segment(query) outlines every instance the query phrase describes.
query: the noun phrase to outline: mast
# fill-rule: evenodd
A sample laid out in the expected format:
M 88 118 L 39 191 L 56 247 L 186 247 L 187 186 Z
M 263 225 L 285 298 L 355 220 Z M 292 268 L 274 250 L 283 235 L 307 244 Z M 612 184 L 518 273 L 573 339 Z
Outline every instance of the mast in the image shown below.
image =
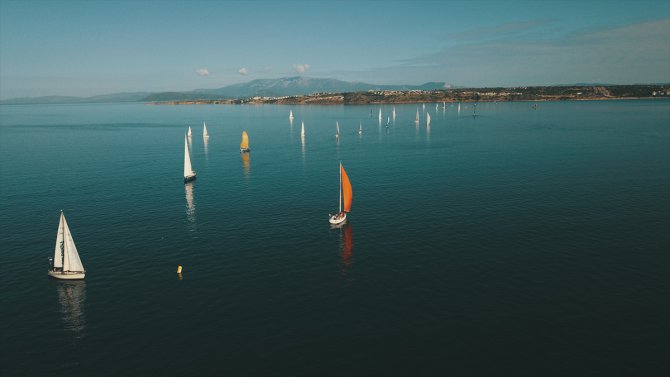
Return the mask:
M 342 212 L 342 165 L 340 160 L 339 183 L 339 206 L 339 212 Z
M 61 220 L 63 223 L 62 234 L 63 238 L 61 242 L 61 262 L 62 260 L 61 273 L 64 274 L 65 272 L 65 268 L 64 260 L 65 252 L 64 248 L 65 240 L 65 228 L 64 215 L 62 211 L 61 214 Z

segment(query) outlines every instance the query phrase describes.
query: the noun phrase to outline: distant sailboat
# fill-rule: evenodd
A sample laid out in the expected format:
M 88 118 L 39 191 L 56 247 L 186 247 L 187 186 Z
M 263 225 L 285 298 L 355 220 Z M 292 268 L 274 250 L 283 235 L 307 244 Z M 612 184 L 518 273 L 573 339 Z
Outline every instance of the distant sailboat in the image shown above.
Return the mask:
M 386 126 L 388 129 L 390 122 L 390 118 L 391 117 L 387 116 L 387 121 Z
M 418 125 L 420 121 L 419 113 L 419 109 L 417 108 L 415 123 Z
M 430 127 L 431 118 L 429 112 L 427 112 L 427 127 Z
M 293 120 L 294 118 L 294 114 L 293 116 L 292 110 L 290 110 L 289 119 L 289 120 Z
M 395 106 L 393 108 L 392 115 L 394 122 L 396 118 L 396 111 Z
M 422 110 L 426 111 L 425 110 L 426 106 L 425 107 L 425 103 L 423 103 L 422 106 Z
M 340 135 L 339 122 L 336 121 L 336 132 L 335 137 L 338 138 L 339 138 Z
M 247 135 L 246 131 L 243 131 L 242 135 L 242 139 L 240 145 L 240 152 L 242 153 L 246 152 L 250 152 L 248 135 Z
M 379 122 L 381 123 L 382 121 L 382 110 L 380 106 L 378 117 Z
M 304 122 L 303 120 L 301 127 L 301 137 L 304 137 L 305 135 L 305 129 Z
M 443 110 L 446 110 L 446 101 L 443 101 Z
M 65 218 L 63 212 L 61 211 L 60 221 L 57 233 L 57 237 L 53 259 L 51 261 L 51 267 L 48 272 L 49 276 L 59 279 L 68 280 L 85 279 L 85 271 Z
M 362 123 L 359 123 L 359 127 L 358 134 L 361 135 L 362 135 Z
M 438 109 L 438 105 L 436 102 L 435 106 L 436 112 Z
M 209 136 L 207 131 L 206 124 L 207 123 L 203 122 L 203 138 L 208 138 Z
M 187 140 L 187 137 L 185 137 L 184 163 L 184 181 L 185 183 L 196 179 L 196 173 L 197 172 L 193 171 L 191 162 L 190 153 Z
M 329 215 L 330 217 L 329 222 L 332 224 L 340 224 L 346 221 L 347 215 L 350 211 L 352 202 L 353 193 L 351 184 L 345 170 L 340 161 L 340 169 L 339 192 L 339 212 L 334 215 Z
M 192 137 L 192 131 L 190 126 L 189 126 L 187 135 L 188 135 L 189 138 Z
M 457 110 L 459 114 L 461 110 L 461 104 L 459 101 L 458 106 Z

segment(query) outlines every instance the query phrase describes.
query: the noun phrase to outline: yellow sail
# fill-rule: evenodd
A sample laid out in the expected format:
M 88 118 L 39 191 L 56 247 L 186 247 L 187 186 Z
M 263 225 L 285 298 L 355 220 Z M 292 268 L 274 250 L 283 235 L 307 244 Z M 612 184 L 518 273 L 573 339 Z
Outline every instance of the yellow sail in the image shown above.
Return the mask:
M 341 166 L 342 193 L 343 201 L 343 208 L 345 212 L 350 212 L 353 196 L 352 187 L 348 177 L 342 165 Z
M 240 144 L 240 148 L 241 150 L 245 150 L 249 149 L 249 143 L 248 136 L 245 130 L 242 134 L 242 139 Z

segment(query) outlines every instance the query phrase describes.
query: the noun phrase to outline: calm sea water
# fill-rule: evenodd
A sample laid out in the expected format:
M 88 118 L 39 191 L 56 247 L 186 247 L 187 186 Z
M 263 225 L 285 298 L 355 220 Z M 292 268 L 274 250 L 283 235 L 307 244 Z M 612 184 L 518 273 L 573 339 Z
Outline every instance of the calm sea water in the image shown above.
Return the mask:
M 3 375 L 279 375 L 356 375 L 401 376 L 432 375 L 522 376 L 553 375 L 667 375 L 670 371 L 670 101 L 613 101 L 542 103 L 534 111 L 529 103 L 480 103 L 474 118 L 472 104 L 437 110 L 428 104 L 433 123 L 414 126 L 417 105 L 397 105 L 397 120 L 384 127 L 392 106 L 383 106 L 384 125 L 377 122 L 378 106 L 154 106 L 138 104 L 0 106 L 2 278 L 0 290 L 0 354 Z M 88 275 L 77 284 L 47 278 L 48 258 L 53 253 L 60 209 L 64 210 Z M 353 184 L 354 198 L 348 225 L 332 229 L 326 219 L 338 206 L 338 165 L 341 160 Z M 197 181 L 186 186 L 182 181 L 183 138 L 189 124 L 193 129 L 192 152 Z M 250 133 L 251 154 L 239 155 L 241 131 Z M 202 121 L 208 122 L 209 142 L 202 142 Z M 343 132 L 338 144 L 334 137 L 336 120 Z M 300 121 L 305 121 L 306 142 L 300 140 Z M 185 268 L 181 279 L 175 274 L 178 264 Z M 292 126 L 287 118 L 290 108 L 296 116 Z

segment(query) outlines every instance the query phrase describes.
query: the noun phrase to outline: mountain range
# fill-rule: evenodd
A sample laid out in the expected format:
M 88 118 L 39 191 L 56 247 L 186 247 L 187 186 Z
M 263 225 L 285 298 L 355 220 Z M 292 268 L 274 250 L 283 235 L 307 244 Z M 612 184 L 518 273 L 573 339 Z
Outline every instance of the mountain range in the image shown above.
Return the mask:
M 159 92 L 129 92 L 99 95 L 88 97 L 56 96 L 31 97 L 2 100 L 0 104 L 56 103 L 92 103 L 115 102 L 149 102 L 230 99 L 235 98 L 292 96 L 326 92 L 335 93 L 356 92 L 372 90 L 431 90 L 453 88 L 452 86 L 443 82 L 430 82 L 419 85 L 383 85 L 358 82 L 349 82 L 335 79 L 296 76 L 274 79 L 258 79 L 243 83 L 230 85 L 215 89 L 196 89 L 191 91 Z

